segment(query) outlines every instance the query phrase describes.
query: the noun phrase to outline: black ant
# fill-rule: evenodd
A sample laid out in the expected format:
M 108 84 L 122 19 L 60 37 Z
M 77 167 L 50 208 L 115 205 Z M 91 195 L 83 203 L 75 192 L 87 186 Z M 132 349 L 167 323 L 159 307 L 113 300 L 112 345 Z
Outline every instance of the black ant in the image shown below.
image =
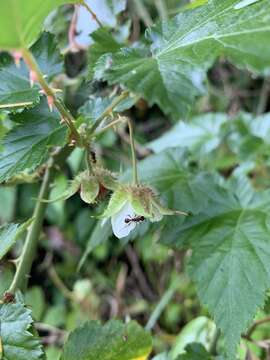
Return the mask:
M 124 221 L 125 221 L 126 224 L 129 224 L 133 222 L 138 223 L 143 222 L 145 219 L 145 217 L 141 215 L 132 217 L 129 214 L 128 217 L 126 217 Z

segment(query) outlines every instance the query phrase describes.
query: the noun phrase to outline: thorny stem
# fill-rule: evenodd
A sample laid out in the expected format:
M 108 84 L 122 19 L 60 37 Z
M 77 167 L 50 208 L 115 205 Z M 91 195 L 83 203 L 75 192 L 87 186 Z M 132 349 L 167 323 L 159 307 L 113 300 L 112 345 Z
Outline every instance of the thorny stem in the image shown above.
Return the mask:
M 64 105 L 58 100 L 54 92 L 44 78 L 44 77 L 35 59 L 30 51 L 26 49 L 23 49 L 22 51 L 25 62 L 29 68 L 31 70 L 35 73 L 38 81 L 41 87 L 47 96 L 53 99 L 53 103 L 61 115 L 64 120 L 65 120 L 68 127 L 69 127 L 74 139 L 79 145 L 81 142 L 81 138 L 74 124 L 74 119 L 70 112 L 66 109 Z
M 9 290 L 12 293 L 19 289 L 22 291 L 26 290 L 29 275 L 36 252 L 37 246 L 42 225 L 47 204 L 41 200 L 47 198 L 49 191 L 49 187 L 52 177 L 52 173 L 53 159 L 51 158 L 46 169 L 46 170 L 41 187 L 38 200 L 36 204 L 33 216 L 34 220 L 28 231 L 21 256 L 20 255 L 18 266 L 16 272 Z
M 102 23 L 100 21 L 97 17 L 97 16 L 94 12 L 84 0 L 82 0 L 81 5 L 85 7 L 88 11 L 99 26 L 99 27 L 103 27 Z
M 29 275 L 31 270 L 32 264 L 34 260 L 36 252 L 44 217 L 47 206 L 47 203 L 42 200 L 47 198 L 49 193 L 49 187 L 54 177 L 55 172 L 53 168 L 57 165 L 61 166 L 69 155 L 71 151 L 70 147 L 65 147 L 51 157 L 48 162 L 40 190 L 38 199 L 34 209 L 33 218 L 33 222 L 29 228 L 23 248 L 22 253 L 18 260 L 18 265 L 16 269 L 16 272 L 9 290 L 9 292 L 14 293 L 18 290 L 24 291 L 27 287 Z

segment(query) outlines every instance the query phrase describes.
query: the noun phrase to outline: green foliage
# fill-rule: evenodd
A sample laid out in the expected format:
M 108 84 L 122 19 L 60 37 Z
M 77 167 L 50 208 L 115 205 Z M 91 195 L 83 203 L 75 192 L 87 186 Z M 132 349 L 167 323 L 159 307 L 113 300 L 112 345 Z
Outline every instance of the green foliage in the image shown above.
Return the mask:
M 112 320 L 103 326 L 96 322 L 89 322 L 74 331 L 70 336 L 64 348 L 62 360 L 90 360 L 94 359 L 115 360 L 125 360 L 146 359 L 151 350 L 152 345 L 151 336 L 135 322 L 130 322 L 125 325 L 118 321 Z
M 202 345 L 194 343 L 187 346 L 186 350 L 186 354 L 180 356 L 179 359 L 180 360 L 211 360 L 211 358 L 210 356 Z
M 0 304 L 0 316 L 1 330 L 0 334 L 3 350 L 3 360 L 35 360 L 39 359 L 44 355 L 40 344 L 36 337 L 32 334 L 31 329 L 33 321 L 31 317 L 31 310 L 27 309 L 23 304 L 18 303 L 16 304 Z
M 51 114 L 45 99 L 42 99 L 39 105 L 33 109 L 23 111 L 23 112 L 12 117 L 14 121 L 19 122 L 6 136 L 3 141 L 4 150 L 1 155 L 0 160 L 0 180 L 2 181 L 6 180 L 24 170 L 33 171 L 47 159 L 50 147 L 57 145 L 64 145 L 66 140 L 66 130 L 60 123 L 60 117 L 54 110 Z
M 37 360 L 45 356 L 36 335 L 37 328 L 43 341 L 54 339 L 45 350 L 50 360 L 59 357 L 63 360 L 146 360 L 151 352 L 155 360 L 243 360 L 249 357 L 266 358 L 264 338 L 269 338 L 269 330 L 257 330 L 267 319 L 252 326 L 252 321 L 269 313 L 270 264 L 270 191 L 270 139 L 269 91 L 270 57 L 270 0 L 200 0 L 191 2 L 170 0 L 144 1 L 136 7 L 124 1 L 41 0 L 32 1 L 12 0 L 0 3 L 0 49 L 11 53 L 0 53 L 0 180 L 1 184 L 0 239 L 0 360 Z M 93 16 L 94 29 L 101 22 L 106 24 L 91 34 L 93 41 L 88 50 L 77 44 L 76 16 Z M 133 320 L 125 323 L 111 319 L 104 325 L 94 320 L 77 327 L 85 319 L 107 320 L 116 316 L 123 319 L 137 319 L 153 330 L 153 350 L 151 335 Z M 43 33 L 37 41 L 48 13 L 65 4 L 71 4 L 54 13 L 47 21 L 56 34 Z M 24 56 L 17 68 L 13 62 L 14 50 L 20 50 Z M 143 34 L 143 24 L 150 24 L 157 13 L 162 18 Z M 16 262 L 16 268 L 4 261 L 9 253 Z M 35 75 L 38 82 L 30 87 L 29 72 Z M 35 329 L 28 305 L 33 309 L 33 317 L 40 322 Z M 20 239 L 30 223 L 25 242 Z M 59 346 L 71 329 L 63 349 Z M 74 4 L 85 6 L 78 13 Z M 59 43 L 67 45 L 59 51 Z M 185 264 L 189 275 L 183 273 Z M 31 288 L 26 289 L 29 278 Z
M 18 228 L 18 225 L 16 224 L 8 224 L 10 225 L 2 226 L 0 228 L 0 259 L 2 259 L 4 255 L 8 252 L 11 247 L 12 247 L 16 240 L 16 236 Z
M 120 82 L 133 91 L 143 96 L 150 104 L 157 103 L 164 112 L 176 118 L 187 112 L 194 100 L 201 92 L 201 80 L 204 73 L 213 63 L 218 56 L 223 55 L 228 57 L 239 66 L 261 72 L 269 71 L 269 49 L 268 45 L 269 29 L 268 23 L 269 5 L 268 0 L 263 0 L 250 7 L 244 7 L 238 10 L 234 7 L 237 1 L 227 0 L 221 2 L 217 0 L 212 0 L 207 4 L 192 10 L 181 13 L 167 23 L 162 23 L 149 30 L 147 35 L 151 43 L 151 48 L 144 49 L 126 48 L 113 55 L 104 55 L 96 65 L 96 77 L 104 79 L 113 84 Z
M 24 63 L 21 61 L 19 66 L 17 67 L 11 57 L 4 53 L 0 57 L 0 108 L 9 109 L 17 109 L 34 106 L 38 103 L 41 95 L 39 91 L 39 87 L 35 84 L 31 88 L 29 78 L 29 71 Z M 53 35 L 48 33 L 43 33 L 39 40 L 30 48 L 44 74 L 48 78 L 51 80 L 54 76 L 62 72 L 63 68 L 63 63 Z
M 160 137 L 149 144 L 147 146 L 155 152 L 160 152 L 171 147 L 175 147 L 188 148 L 190 152 L 194 153 L 199 157 L 203 157 L 218 147 L 222 140 L 221 126 L 226 122 L 227 118 L 225 114 L 213 114 L 209 113 L 204 115 L 193 118 L 191 122 L 187 123 L 180 121 L 171 129 Z
M 263 306 L 265 299 L 265 293 L 269 286 L 269 273 L 270 269 L 268 265 L 269 231 L 269 192 L 255 192 L 244 178 L 234 180 L 229 188 L 215 184 L 208 175 L 201 182 L 201 188 L 204 192 L 207 200 L 206 208 L 201 215 L 195 216 L 184 224 L 177 232 L 177 240 L 174 245 L 188 243 L 192 246 L 193 252 L 189 267 L 191 275 L 196 282 L 201 301 L 208 306 L 218 327 L 223 331 L 228 355 L 232 360 L 241 335 L 247 328 L 259 307 Z M 256 287 L 252 286 L 256 281 Z
M 60 0 L 49 0 L 45 2 L 43 0 L 39 0 L 34 2 L 26 2 L 23 0 L 13 0 L 10 2 L 1 2 L 0 9 L 0 16 L 1 32 L 2 34 L 0 42 L 0 48 L 6 50 L 23 48 L 32 45 L 41 30 L 43 22 L 50 12 L 55 8 L 66 3 L 77 3 L 80 1 L 68 0 L 70 1 Z

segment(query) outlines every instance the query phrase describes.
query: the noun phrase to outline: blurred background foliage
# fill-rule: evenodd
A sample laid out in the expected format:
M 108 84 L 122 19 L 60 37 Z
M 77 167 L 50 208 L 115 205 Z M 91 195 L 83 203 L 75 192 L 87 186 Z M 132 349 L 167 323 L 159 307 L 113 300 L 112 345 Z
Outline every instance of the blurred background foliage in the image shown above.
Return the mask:
M 48 360 L 56 360 L 68 331 L 72 330 L 87 319 L 98 319 L 105 321 L 112 318 L 135 319 L 154 331 L 154 353 L 164 352 L 171 348 L 175 359 L 183 350 L 188 342 L 200 342 L 209 348 L 215 326 L 208 316 L 208 311 L 199 304 L 194 285 L 184 270 L 190 252 L 178 250 L 173 251 L 166 246 L 165 234 L 159 226 L 146 224 L 124 241 L 117 240 L 108 229 L 100 228 L 91 216 L 97 211 L 82 202 L 77 195 L 66 201 L 59 201 L 48 206 L 42 237 L 26 297 L 26 304 L 32 308 L 39 332 L 46 347 Z M 182 158 L 190 169 L 210 171 L 215 171 L 225 178 L 229 178 L 235 172 L 247 174 L 256 188 L 264 189 L 268 185 L 270 176 L 270 123 L 269 78 L 255 77 L 247 71 L 237 69 L 225 59 L 220 59 L 209 72 L 208 81 L 202 84 L 205 90 L 193 108 L 190 119 L 171 120 L 162 113 L 157 106 L 149 107 L 145 101 L 139 100 L 128 112 L 136 124 L 136 147 L 138 159 L 142 160 L 152 152 L 157 154 L 163 150 L 176 146 L 183 152 Z M 103 83 L 87 81 L 87 59 L 91 51 L 83 48 L 93 42 L 88 34 L 96 29 L 96 23 L 79 14 L 79 30 L 75 37 L 81 48 L 78 52 L 69 51 L 69 28 L 73 13 L 73 6 L 61 7 L 46 20 L 46 29 L 55 34 L 65 57 L 65 75 L 57 79 L 63 85 L 65 101 L 76 117 L 79 113 L 79 109 L 91 95 L 106 95 L 107 91 Z M 121 43 L 136 42 L 141 38 L 147 26 L 158 20 L 172 16 L 190 5 L 188 1 L 172 0 L 129 0 L 125 11 L 115 17 L 110 14 L 105 1 L 90 1 L 100 20 L 113 28 L 111 32 Z M 0 223 L 24 221 L 32 216 L 39 185 L 31 183 L 0 187 Z M 123 174 L 130 166 L 128 137 L 124 128 L 120 127 L 116 132 L 110 130 L 99 139 L 94 150 L 108 168 Z M 76 149 L 70 156 L 64 173 L 57 177 L 51 193 L 51 199 L 58 197 L 66 188 L 70 179 L 83 169 L 84 151 Z M 12 279 L 14 268 L 12 262 L 3 261 L 0 265 L 0 296 L 7 289 Z M 240 358 L 244 359 L 246 347 L 251 347 L 258 358 L 263 359 L 266 354 L 264 349 L 243 340 L 239 352 Z M 253 339 L 270 338 L 270 329 L 267 324 L 255 330 Z M 7 116 L 2 114 L 1 137 L 12 125 Z M 22 243 L 18 242 L 12 252 L 11 259 L 20 253 Z M 270 304 L 266 303 L 265 309 L 258 314 L 258 320 L 270 311 Z M 166 194 L 165 189 L 160 188 L 161 195 L 170 198 L 170 194 Z M 167 226 L 173 226 L 172 219 L 167 219 Z M 177 200 L 171 197 L 172 205 Z M 79 261 L 81 266 L 78 272 Z

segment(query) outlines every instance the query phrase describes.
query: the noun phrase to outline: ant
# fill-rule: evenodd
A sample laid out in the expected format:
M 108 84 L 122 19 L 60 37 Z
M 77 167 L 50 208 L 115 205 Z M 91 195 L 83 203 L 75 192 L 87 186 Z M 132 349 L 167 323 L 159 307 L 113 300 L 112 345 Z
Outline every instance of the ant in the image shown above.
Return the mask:
M 145 217 L 141 215 L 132 217 L 129 215 L 124 219 L 126 220 L 124 220 L 126 224 L 129 224 L 133 222 L 138 223 L 143 222 L 145 219 Z

